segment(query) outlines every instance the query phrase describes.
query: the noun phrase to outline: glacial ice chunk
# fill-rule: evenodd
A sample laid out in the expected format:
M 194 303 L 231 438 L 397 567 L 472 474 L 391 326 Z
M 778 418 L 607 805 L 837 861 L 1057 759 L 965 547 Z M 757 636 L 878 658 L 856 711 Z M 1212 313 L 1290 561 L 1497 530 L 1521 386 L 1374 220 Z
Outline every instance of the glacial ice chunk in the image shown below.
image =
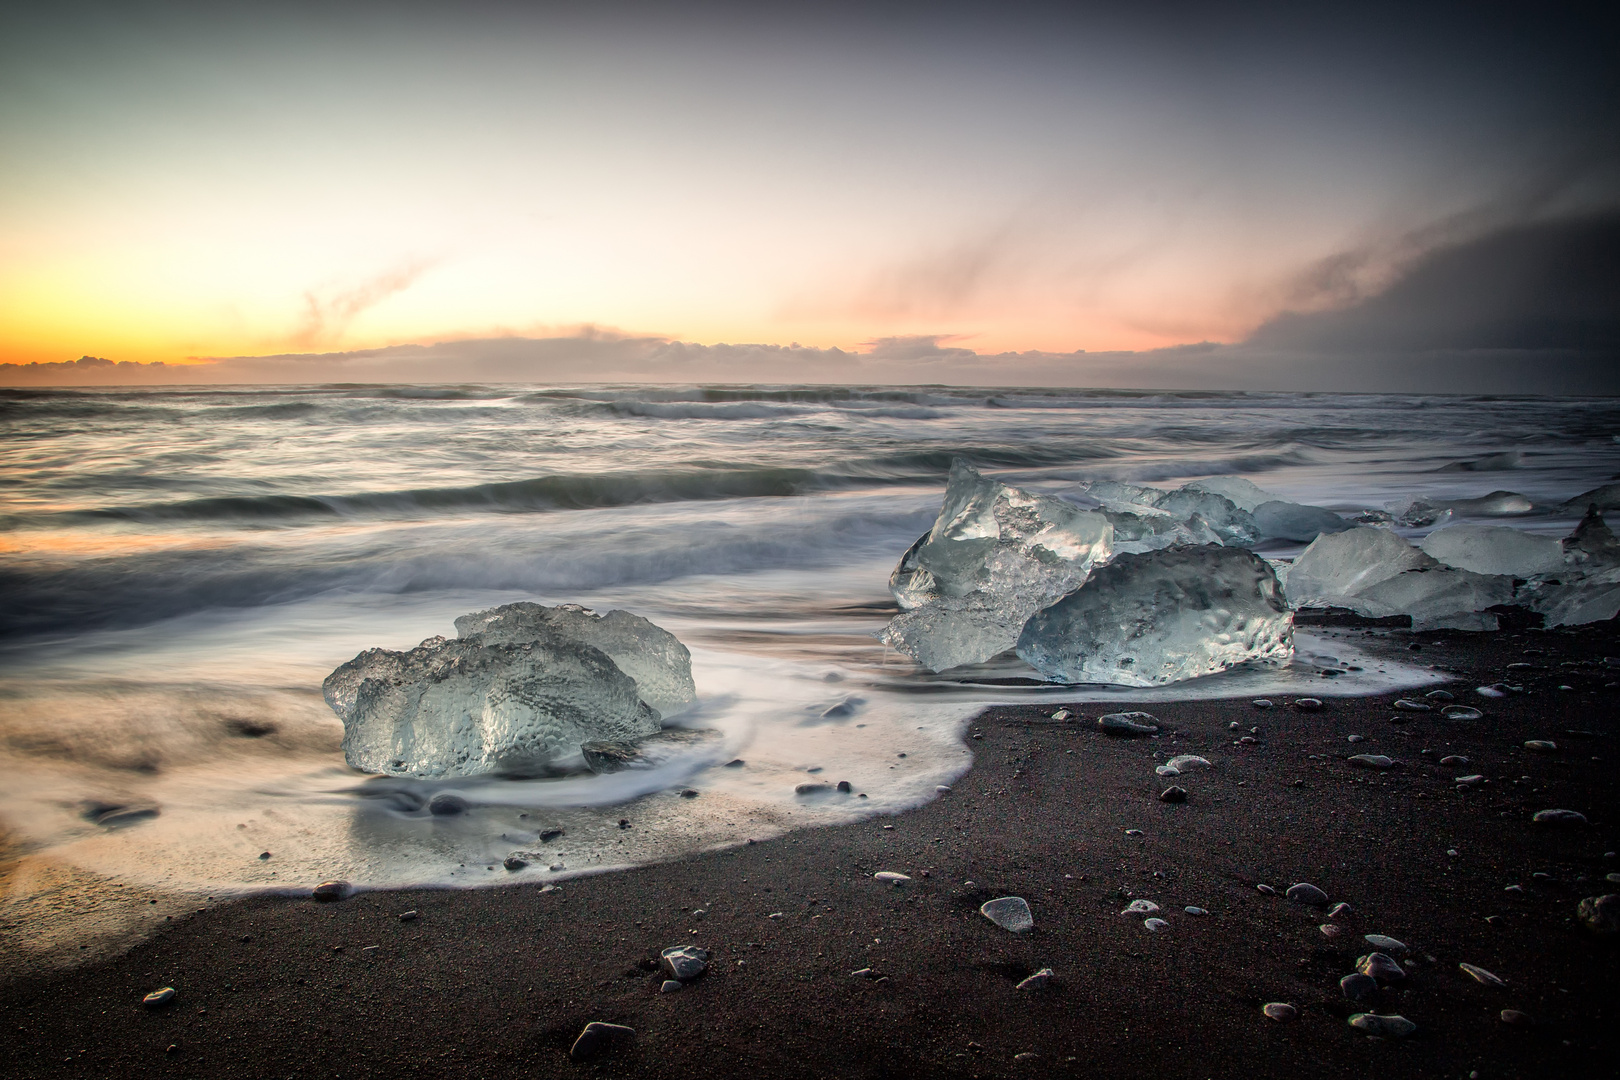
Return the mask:
M 1430 533 L 1419 545 L 1424 552 L 1449 566 L 1480 574 L 1513 576 L 1523 578 L 1560 572 L 1565 566 L 1564 552 L 1559 540 L 1504 526 L 1490 526 L 1464 523 L 1450 526 Z
M 1478 574 L 1445 566 L 1388 529 L 1362 526 L 1341 533 L 1320 535 L 1297 559 L 1288 576 L 1288 598 L 1293 607 L 1343 607 L 1371 618 L 1410 615 L 1414 629 L 1496 629 L 1497 617 L 1485 609 L 1513 603 L 1513 585 L 1510 577 Z
M 1081 486 L 1081 493 L 1098 502 L 1120 533 L 1129 533 L 1123 539 L 1150 542 L 1189 525 L 1195 517 L 1203 521 L 1203 528 L 1213 531 L 1221 544 L 1251 545 L 1261 535 L 1249 512 L 1221 493 L 1205 490 L 1190 484 L 1172 491 L 1115 481 L 1093 481 Z M 1188 542 L 1182 537 L 1174 537 L 1170 542 Z M 1121 521 L 1127 515 L 1137 520 Z
M 942 509 L 931 531 L 906 551 L 890 580 L 892 593 L 903 609 L 878 636 L 933 671 L 986 660 L 1012 647 L 1027 616 L 1080 585 L 1095 564 L 1112 554 L 1113 528 L 1103 514 L 986 479 L 961 460 L 954 462 Z
M 615 608 L 602 616 L 580 605 L 570 604 L 548 607 L 527 601 L 465 615 L 455 620 L 456 631 L 463 639 L 479 634 L 486 644 L 518 644 L 555 636 L 593 646 L 608 655 L 619 669 L 636 681 L 641 699 L 665 716 L 682 710 L 697 701 L 689 651 L 674 635 L 642 617 Z
M 582 742 L 604 739 L 626 742 L 660 730 L 660 713 L 641 699 L 637 684 L 606 653 L 590 645 L 553 636 L 529 642 L 489 645 L 477 634 L 459 639 L 431 638 L 407 653 L 372 648 L 337 669 L 322 683 L 327 701 L 344 722 L 343 748 L 349 766 L 365 772 L 421 777 L 467 776 L 499 772 L 527 772 L 560 759 L 578 757 Z
M 1184 487 L 1161 495 L 1155 502 L 1155 507 L 1190 525 L 1195 520 L 1201 521 L 1227 544 L 1247 545 L 1261 538 L 1262 530 L 1253 516 L 1223 495 Z
M 1319 535 L 1338 533 L 1353 528 L 1352 524 L 1337 514 L 1321 507 L 1276 500 L 1257 505 L 1252 515 L 1260 536 L 1267 539 L 1280 539 L 1301 542 L 1314 541 Z
M 1573 532 L 1561 542 L 1567 558 L 1576 565 L 1585 566 L 1620 563 L 1620 541 L 1603 519 L 1596 504 L 1591 504 Z
M 1207 492 L 1223 496 L 1239 508 L 1251 513 L 1261 504 L 1279 500 L 1278 496 L 1259 487 L 1246 479 L 1234 476 L 1215 476 L 1188 483 L 1185 487 L 1190 490 Z
M 1198 546 L 1171 548 L 1143 554 L 1121 554 L 1111 564 L 1096 569 L 1081 587 L 1030 618 L 1018 640 L 1017 654 L 1050 681 L 1154 686 L 1214 673 L 1251 660 L 1285 661 L 1292 655 L 1292 619 L 1270 566 L 1245 548 Z
M 1620 508 L 1620 483 L 1610 483 L 1581 493 L 1563 504 L 1566 509 L 1584 510 L 1595 505 L 1599 511 Z
M 1558 578 L 1536 582 L 1521 592 L 1521 601 L 1543 615 L 1545 627 L 1579 625 L 1610 620 L 1620 613 L 1620 544 L 1594 505 L 1589 505 L 1588 512 L 1571 535 L 1560 542 L 1566 561 L 1565 569 Z

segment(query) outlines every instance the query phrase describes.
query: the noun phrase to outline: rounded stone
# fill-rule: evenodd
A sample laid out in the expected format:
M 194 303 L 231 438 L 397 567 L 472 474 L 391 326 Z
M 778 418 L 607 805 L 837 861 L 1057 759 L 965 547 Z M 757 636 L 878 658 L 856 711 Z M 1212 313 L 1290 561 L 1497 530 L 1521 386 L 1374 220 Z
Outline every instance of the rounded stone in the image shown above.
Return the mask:
M 1048 967 L 1041 969 L 1019 982 L 1016 986 L 1016 990 L 1039 990 L 1045 988 L 1055 975 L 1053 968 Z
M 1156 933 L 1169 929 L 1169 923 L 1163 919 L 1154 917 L 1144 920 L 1143 926 L 1149 931 Z
M 1301 711 L 1312 712 L 1321 710 L 1323 706 L 1322 700 L 1311 697 L 1303 697 L 1295 700 L 1293 703 L 1294 708 Z
M 148 1008 L 159 1008 L 172 1002 L 177 997 L 177 990 L 171 986 L 164 986 L 145 995 L 142 1000 L 142 1004 Z
M 600 1052 L 613 1042 L 635 1036 L 634 1029 L 624 1025 L 601 1022 L 590 1022 L 584 1028 L 572 1046 L 570 1052 L 570 1058 L 575 1061 L 587 1060 Z
M 679 991 L 683 988 L 683 984 L 679 981 L 674 979 L 664 979 L 660 986 L 660 993 L 671 993 Z
M 503 865 L 506 870 L 515 872 L 526 868 L 529 864 L 528 859 L 517 853 L 507 855 L 503 861 Z
M 1157 734 L 1160 728 L 1157 718 L 1145 712 L 1135 711 L 1107 714 L 1099 717 L 1097 727 L 1106 734 L 1130 736 Z
M 1620 932 L 1620 894 L 1608 894 L 1603 896 L 1589 897 L 1581 900 L 1576 910 L 1580 922 L 1591 932 L 1605 936 L 1612 936 Z
M 836 786 L 836 790 L 841 793 L 850 793 L 853 789 L 851 783 L 846 780 L 840 780 Z
M 1310 883 L 1300 882 L 1289 887 L 1285 894 L 1288 900 L 1312 906 L 1321 906 L 1327 904 L 1329 898 L 1325 892 Z
M 1449 705 L 1442 708 L 1441 713 L 1446 718 L 1456 720 L 1475 720 L 1482 719 L 1484 714 L 1481 710 L 1472 707 L 1459 705 Z
M 1378 987 L 1375 979 L 1370 976 L 1359 973 L 1353 973 L 1342 978 L 1339 983 L 1343 996 L 1352 1001 L 1361 1001 L 1375 993 Z
M 684 981 L 697 978 L 706 970 L 708 960 L 710 955 L 708 951 L 694 946 L 677 946 L 662 950 L 660 957 L 660 965 L 670 978 Z
M 1526 740 L 1523 745 L 1526 750 L 1538 753 L 1551 753 L 1556 752 L 1558 748 L 1555 742 L 1551 740 Z
M 1588 825 L 1586 817 L 1579 812 L 1565 809 L 1546 809 L 1536 812 L 1532 818 L 1532 824 L 1550 827 L 1575 827 Z
M 1396 954 L 1407 952 L 1409 947 L 1397 939 L 1382 934 L 1366 934 L 1363 939 L 1370 945 L 1382 952 Z
M 1273 703 L 1270 699 L 1260 698 L 1252 701 L 1252 706 L 1261 709 L 1268 709 L 1273 707 Z
M 448 793 L 439 793 L 428 803 L 428 810 L 432 816 L 455 816 L 466 812 L 469 808 L 469 803 L 461 797 Z
M 1027 902 L 1022 897 L 1009 896 L 993 899 L 980 906 L 981 914 L 1001 928 L 1014 933 L 1024 933 L 1033 929 L 1033 917 Z
M 1405 978 L 1405 971 L 1389 956 L 1379 951 L 1359 957 L 1355 969 L 1360 973 L 1381 981 L 1397 981 Z
M 349 882 L 338 880 L 329 880 L 319 884 L 312 889 L 311 895 L 313 899 L 319 902 L 331 902 L 343 900 L 349 895 L 351 888 Z
M 1410 1034 L 1416 1030 L 1416 1025 L 1405 1017 L 1398 1015 L 1384 1015 L 1369 1013 L 1359 1013 L 1351 1016 L 1348 1021 L 1350 1025 L 1370 1035 L 1391 1038 L 1400 1038 Z
M 1188 799 L 1188 792 L 1182 787 L 1173 785 L 1167 788 L 1158 795 L 1159 800 L 1168 803 L 1185 803 Z
M 1272 1002 L 1263 1006 L 1263 1011 L 1266 1016 L 1274 1021 L 1286 1023 L 1295 1019 L 1298 1014 L 1297 1008 L 1291 1004 L 1280 1002 Z
M 1483 985 L 1498 987 L 1504 987 L 1507 982 L 1486 969 L 1461 961 L 1457 967 L 1475 981 Z
M 1155 902 L 1144 899 L 1138 899 L 1132 901 L 1121 913 L 1121 915 L 1150 915 L 1158 913 L 1161 908 Z
M 902 873 L 887 871 L 878 872 L 873 875 L 874 879 L 880 882 L 892 884 L 898 886 L 911 880 L 909 876 Z
M 1530 1015 L 1520 1010 L 1508 1008 L 1501 1010 L 1499 1015 L 1502 1022 L 1517 1027 L 1530 1027 L 1534 1025 L 1534 1021 Z
M 1353 914 L 1354 910 L 1350 904 L 1346 902 L 1341 902 L 1334 905 L 1327 913 L 1330 918 L 1339 918 L 1348 916 Z
M 1186 914 L 1193 916 L 1198 917 L 1209 915 L 1206 909 L 1196 906 L 1187 906 L 1183 909 Z
M 1394 767 L 1394 760 L 1384 755 L 1362 754 L 1349 757 L 1347 761 L 1358 767 L 1377 770 L 1386 770 Z

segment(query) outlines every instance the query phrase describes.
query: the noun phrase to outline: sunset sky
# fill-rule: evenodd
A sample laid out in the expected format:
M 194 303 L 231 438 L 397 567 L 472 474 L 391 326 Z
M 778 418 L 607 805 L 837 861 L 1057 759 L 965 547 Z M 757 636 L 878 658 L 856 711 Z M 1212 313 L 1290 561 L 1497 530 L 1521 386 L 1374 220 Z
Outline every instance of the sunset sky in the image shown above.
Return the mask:
M 866 354 L 898 340 L 987 354 L 1144 351 L 1194 343 L 1266 340 L 1279 316 L 1350 309 L 1398 283 L 1421 260 L 1510 231 L 1607 218 L 1620 202 L 1620 68 L 1599 18 L 1540 5 L 1488 16 L 1479 6 L 1353 6 L 1309 16 L 1297 5 L 887 6 L 881 16 L 849 8 L 476 4 L 414 5 L 50 5 L 0 16 L 0 363 L 56 363 L 87 355 L 136 362 L 330 353 L 470 340 L 579 338 L 581 326 L 656 341 L 810 346 Z M 1617 321 L 1596 287 L 1598 309 L 1579 318 Z

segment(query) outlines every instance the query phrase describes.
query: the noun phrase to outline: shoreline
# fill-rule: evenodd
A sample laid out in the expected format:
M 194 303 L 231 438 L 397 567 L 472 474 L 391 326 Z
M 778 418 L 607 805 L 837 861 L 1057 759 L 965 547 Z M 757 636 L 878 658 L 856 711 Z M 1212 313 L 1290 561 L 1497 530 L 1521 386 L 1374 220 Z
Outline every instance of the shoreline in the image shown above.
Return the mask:
M 1487 714 L 1477 722 L 1392 712 L 1393 695 L 1337 699 L 1324 679 L 1321 712 L 1254 708 L 1246 699 L 1069 706 L 1074 718 L 1052 722 L 1055 704 L 986 707 L 968 727 L 975 763 L 948 794 L 920 808 L 560 884 L 365 891 L 336 904 L 261 894 L 177 913 L 149 939 L 63 972 L 8 972 L 0 987 L 0 1022 L 17 1034 L 0 1075 L 576 1075 L 710 1076 L 763 1070 L 790 1076 L 1305 1075 L 1541 1076 L 1603 1060 L 1620 1048 L 1610 979 L 1618 943 L 1586 932 L 1574 918 L 1580 898 L 1617 891 L 1620 806 L 1614 784 L 1616 709 L 1620 633 L 1612 622 L 1573 630 L 1400 634 L 1456 680 L 1442 686 Z M 1357 1006 L 1339 992 L 1370 932 L 1405 941 L 1407 978 Z M 678 993 L 659 993 L 658 950 L 687 942 L 712 951 L 710 971 Z M 637 1031 L 587 1065 L 570 1062 L 567 1049 L 588 1021 L 624 1023 Z M 1325 913 L 1279 895 L 1302 880 L 1355 907 L 1336 939 L 1321 934 Z M 1029 935 L 1011 935 L 982 918 L 977 906 L 1001 894 L 1027 898 L 1036 923 Z M 1136 707 L 1158 716 L 1162 737 L 1120 740 L 1098 732 L 1096 715 Z M 1366 1008 L 1410 1017 L 1418 1030 L 1403 1040 L 1368 1039 L 1344 1021 Z M 1215 768 L 1162 780 L 1152 767 L 1179 752 L 1208 756 Z M 1531 814 L 1553 806 L 1583 812 L 1591 824 L 1563 831 L 1531 825 Z M 1120 911 L 1135 897 L 1158 902 L 1169 929 L 1156 934 Z M 1440 756 L 1462 754 L 1488 784 L 1459 791 Z M 1396 759 L 1389 771 L 1354 769 L 1345 758 L 1362 751 Z M 1473 686 L 1522 681 L 1526 693 L 1486 701 Z M 140 997 L 164 984 L 179 991 L 172 1005 L 149 1012 Z M 1499 988 L 1470 981 L 1457 963 L 1479 965 L 1507 981 Z M 1299 1018 L 1280 1024 L 1259 1011 L 1273 1000 L 1297 1005 Z M 1016 990 L 1017 982 L 1047 966 L 1057 974 L 1044 990 Z M 1498 1019 L 1510 1007 L 1536 1019 L 1524 1029 Z M 1182 805 L 1157 798 L 1173 782 L 1191 793 Z M 871 879 L 884 869 L 911 875 L 899 888 Z M 1530 739 L 1553 739 L 1557 752 L 1526 751 Z

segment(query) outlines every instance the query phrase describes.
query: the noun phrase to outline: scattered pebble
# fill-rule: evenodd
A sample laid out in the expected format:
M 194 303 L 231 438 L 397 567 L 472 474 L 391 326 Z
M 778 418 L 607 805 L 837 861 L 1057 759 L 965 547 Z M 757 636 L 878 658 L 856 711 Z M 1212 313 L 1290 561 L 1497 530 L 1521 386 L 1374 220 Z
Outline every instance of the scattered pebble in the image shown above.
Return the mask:
M 503 865 L 506 870 L 514 872 L 526 868 L 529 864 L 528 860 L 516 852 L 505 857 L 503 861 Z
M 1443 717 L 1456 720 L 1475 720 L 1482 719 L 1484 715 L 1481 710 L 1469 706 L 1451 705 L 1442 708 L 1441 712 Z
M 1384 1015 L 1369 1013 L 1359 1013 L 1349 1017 L 1348 1024 L 1370 1035 L 1393 1038 L 1399 1038 L 1410 1034 L 1417 1029 L 1414 1023 L 1400 1015 Z
M 539 837 L 542 842 L 548 842 L 565 835 L 565 830 L 560 827 L 551 827 L 540 832 Z
M 601 1022 L 590 1022 L 584 1028 L 570 1050 L 570 1058 L 575 1061 L 584 1061 L 594 1056 L 613 1042 L 631 1037 L 635 1034 L 634 1029 L 624 1025 Z
M 1501 987 L 1506 985 L 1505 981 L 1491 972 L 1478 966 L 1466 963 L 1459 963 L 1459 968 L 1477 982 L 1483 985 Z
M 1363 1000 L 1376 992 L 1378 986 L 1376 980 L 1370 976 L 1360 973 L 1353 973 L 1342 978 L 1339 985 L 1345 998 L 1354 1001 Z
M 1366 942 L 1382 952 L 1398 954 L 1408 952 L 1408 946 L 1397 939 L 1382 934 L 1368 934 L 1363 937 Z
M 1275 895 L 1275 889 L 1267 884 L 1256 884 L 1256 890 L 1265 895 Z
M 1325 936 L 1331 939 L 1340 937 L 1344 932 L 1342 928 L 1332 923 L 1326 923 L 1319 926 L 1320 932 Z
M 853 789 L 851 784 L 846 780 L 841 780 L 836 785 L 836 790 L 841 793 L 850 793 Z
M 1049 981 L 1056 975 L 1052 968 L 1047 967 L 1039 970 L 1018 983 L 1015 989 L 1022 990 L 1039 990 L 1045 988 Z
M 1131 736 L 1138 735 L 1157 734 L 1160 730 L 1157 718 L 1145 712 L 1134 711 L 1108 714 L 1099 717 L 1097 724 L 1099 729 L 1107 734 Z
M 738 768 L 743 767 L 746 763 L 744 759 L 739 758 L 735 758 L 725 763 L 723 767 L 730 768 Z
M 878 872 L 873 875 L 874 879 L 881 882 L 891 883 L 897 887 L 911 879 L 908 875 L 901 873 L 889 871 Z
M 834 791 L 834 785 L 822 782 L 806 782 L 795 785 L 794 793 L 801 796 L 823 794 Z
M 1173 785 L 1160 793 L 1158 797 L 1161 801 L 1168 803 L 1185 803 L 1188 799 L 1188 792 L 1182 787 Z
M 1425 698 L 1431 701 L 1438 702 L 1447 703 L 1455 701 L 1455 695 L 1445 690 L 1435 690 L 1425 694 Z
M 1268 709 L 1273 707 L 1273 703 L 1270 699 L 1262 698 L 1252 700 L 1252 707 L 1263 709 Z
M 1352 734 L 1347 737 L 1347 741 L 1351 743 L 1358 743 L 1364 741 L 1364 736 L 1357 734 Z
M 1149 931 L 1156 933 L 1169 929 L 1169 924 L 1165 919 L 1154 917 L 1144 920 L 1143 926 Z
M 418 917 L 418 913 L 413 909 L 401 913 L 398 917 L 400 921 L 405 922 L 415 921 Z
M 1285 1023 L 1294 1020 L 1298 1014 L 1297 1008 L 1291 1004 L 1279 1002 L 1272 1002 L 1263 1006 L 1263 1013 L 1272 1020 Z
M 1534 1020 L 1526 1013 L 1519 1010 L 1509 1008 L 1501 1010 L 1500 1015 L 1501 1021 L 1512 1026 L 1523 1027 L 1529 1027 L 1534 1025 Z
M 1357 960 L 1356 969 L 1360 973 L 1381 981 L 1394 981 L 1404 979 L 1405 973 L 1398 963 L 1389 956 L 1379 951 L 1362 956 Z
M 692 946 L 678 946 L 664 949 L 660 955 L 660 964 L 668 975 L 672 978 L 684 981 L 697 978 L 705 971 L 710 956 L 709 951 Z
M 1427 703 L 1416 701 L 1409 699 L 1399 699 L 1394 702 L 1393 707 L 1397 710 L 1415 712 L 1425 712 L 1432 711 L 1433 706 Z
M 1583 826 L 1588 823 L 1584 815 L 1575 811 L 1564 809 L 1545 809 L 1533 814 L 1532 823 L 1538 825 L 1564 827 Z
M 699 797 L 699 792 L 695 789 L 688 788 L 680 790 L 680 797 L 689 799 Z
M 1287 889 L 1285 894 L 1288 900 L 1312 906 L 1325 905 L 1329 899 L 1327 894 L 1312 884 L 1302 882 L 1292 885 Z
M 1210 761 L 1200 756 L 1187 754 L 1174 756 L 1166 762 L 1166 766 L 1183 773 L 1195 769 L 1208 769 L 1214 767 Z
M 1507 691 L 1496 685 L 1490 686 L 1485 686 L 1477 687 L 1475 692 L 1481 696 L 1492 699 L 1497 699 L 1507 697 Z
M 952 791 L 952 787 L 948 785 L 936 785 L 935 790 L 937 794 L 947 794 Z
M 1143 830 L 1133 828 L 1124 830 L 1124 835 L 1136 837 L 1144 835 Z
M 1349 756 L 1348 761 L 1357 767 L 1380 770 L 1391 769 L 1394 765 L 1394 760 L 1384 755 L 1364 754 Z
M 1186 914 L 1192 916 L 1199 917 L 1208 915 L 1208 910 L 1195 906 L 1187 906 L 1183 909 Z
M 1311 697 L 1305 697 L 1294 700 L 1293 705 L 1297 710 L 1309 712 L 1319 711 L 1322 707 L 1321 700 Z
M 469 802 L 461 797 L 448 793 L 439 793 L 428 803 L 428 810 L 432 816 L 455 816 L 467 812 L 470 808 Z
M 660 993 L 673 993 L 681 990 L 684 984 L 677 980 L 673 979 L 665 979 L 660 986 Z
M 1482 785 L 1486 779 L 1482 774 L 1469 774 L 1454 778 L 1454 783 L 1459 787 L 1470 787 Z
M 351 888 L 348 882 L 337 880 L 329 880 L 316 885 L 311 893 L 313 899 L 320 902 L 340 901 L 346 898 Z
M 1051 714 L 1051 719 L 1055 721 L 1061 721 L 1069 719 L 1072 714 L 1068 709 L 1060 709 Z
M 272 856 L 271 852 L 265 851 L 258 856 L 259 860 L 264 861 L 269 860 Z
M 1443 766 L 1452 767 L 1463 766 L 1469 764 L 1470 760 L 1468 757 L 1461 755 L 1449 755 L 1440 759 L 1439 764 Z
M 1145 899 L 1133 900 L 1120 914 L 1125 915 L 1149 915 L 1157 913 L 1161 908 L 1156 903 Z
M 981 914 L 1003 929 L 1016 933 L 1025 933 L 1033 928 L 1033 916 L 1027 903 L 1022 897 L 1008 896 L 988 901 L 980 907 Z
M 1580 901 L 1577 911 L 1580 922 L 1592 932 L 1609 937 L 1620 931 L 1620 894 L 1609 894 L 1599 897 L 1589 897 Z
M 1338 918 L 1348 916 L 1355 912 L 1351 905 L 1345 902 L 1341 902 L 1332 906 L 1327 914 L 1331 918 Z
M 1547 753 L 1556 752 L 1558 748 L 1555 742 L 1551 740 L 1528 740 L 1522 744 L 1525 749 L 1532 752 L 1543 753 Z
M 177 995 L 177 991 L 171 986 L 164 986 L 145 995 L 142 1000 L 143 1005 L 149 1008 L 157 1008 L 169 1004 Z

